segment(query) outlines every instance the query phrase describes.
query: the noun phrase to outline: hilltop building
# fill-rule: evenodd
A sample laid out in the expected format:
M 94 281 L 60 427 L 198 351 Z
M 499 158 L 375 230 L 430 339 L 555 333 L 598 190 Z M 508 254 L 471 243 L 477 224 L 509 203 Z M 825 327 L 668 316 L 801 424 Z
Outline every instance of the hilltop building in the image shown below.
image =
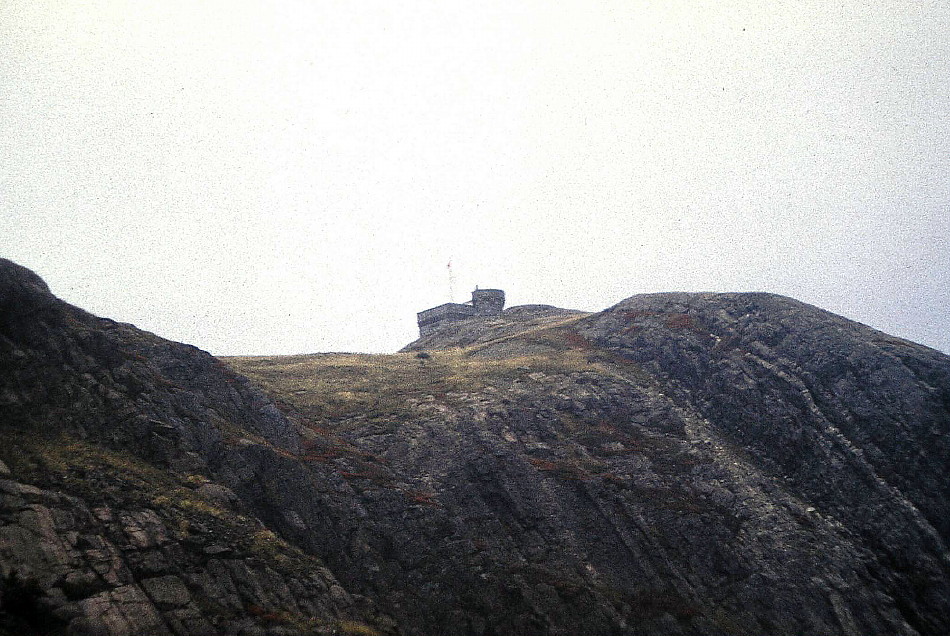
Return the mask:
M 464 304 L 452 303 L 446 303 L 417 313 L 417 320 L 421 336 L 428 335 L 446 323 L 459 321 L 474 317 L 485 316 L 497 316 L 502 314 L 505 302 L 505 294 L 503 290 L 497 289 L 480 289 L 476 288 L 472 293 L 472 300 Z

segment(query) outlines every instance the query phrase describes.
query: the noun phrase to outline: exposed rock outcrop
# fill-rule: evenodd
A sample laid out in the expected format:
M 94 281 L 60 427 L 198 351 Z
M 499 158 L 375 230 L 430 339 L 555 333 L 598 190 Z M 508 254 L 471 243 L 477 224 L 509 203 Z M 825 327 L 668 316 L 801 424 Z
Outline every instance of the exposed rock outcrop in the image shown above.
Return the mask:
M 343 625 L 359 625 L 383 633 L 391 621 L 377 614 L 369 602 L 349 594 L 319 561 L 284 542 L 256 517 L 253 495 L 242 500 L 235 492 L 257 491 L 261 484 L 279 485 L 281 463 L 299 451 L 300 439 L 294 427 L 264 394 L 209 354 L 79 310 L 56 299 L 35 273 L 0 259 L 0 455 L 4 459 L 0 487 L 0 634 L 61 633 L 100 635 L 334 633 Z
M 0 632 L 95 634 L 287 634 L 632 635 L 809 634 L 938 636 L 950 632 L 950 474 L 950 357 L 789 299 L 765 294 L 670 294 L 633 297 L 601 313 L 583 314 L 543 307 L 508 310 L 503 317 L 428 335 L 394 356 L 325 355 L 227 360 L 256 384 L 202 351 L 93 316 L 58 301 L 33 273 L 0 261 L 0 576 Z

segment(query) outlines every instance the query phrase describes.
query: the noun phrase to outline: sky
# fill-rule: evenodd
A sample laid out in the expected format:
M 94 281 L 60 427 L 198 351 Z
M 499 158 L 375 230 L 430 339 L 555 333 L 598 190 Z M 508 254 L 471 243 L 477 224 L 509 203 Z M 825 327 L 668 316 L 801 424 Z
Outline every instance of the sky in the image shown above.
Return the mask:
M 672 291 L 765 291 L 787 295 L 950 353 L 950 4 L 942 0 L 777 0 L 343 1 L 168 0 L 152 3 L 111 0 L 0 0 L 0 254 L 40 273 L 59 297 L 90 311 L 223 355 L 396 350 L 416 338 L 415 312 L 449 301 L 464 302 L 475 285 L 505 289 L 509 306 L 531 302 L 598 311 L 637 293 Z

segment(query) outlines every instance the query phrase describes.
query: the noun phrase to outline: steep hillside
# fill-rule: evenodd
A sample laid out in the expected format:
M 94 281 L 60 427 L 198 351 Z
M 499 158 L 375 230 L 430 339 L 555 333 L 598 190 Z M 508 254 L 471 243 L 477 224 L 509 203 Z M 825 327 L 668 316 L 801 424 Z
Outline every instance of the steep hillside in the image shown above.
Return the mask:
M 35 273 L 0 259 L 0 634 L 15 636 L 30 634 L 151 635 L 177 634 L 388 633 L 391 620 L 377 614 L 369 600 L 351 595 L 318 559 L 276 535 L 262 513 L 273 509 L 260 504 L 269 489 L 307 469 L 299 463 L 300 439 L 294 427 L 259 390 L 208 354 L 84 312 L 55 299 Z M 338 475 L 314 476 L 329 489 L 346 487 Z
M 0 480 L 0 623 L 11 633 L 168 634 L 291 634 L 324 633 L 434 635 L 696 635 L 745 634 L 942 635 L 950 632 L 950 474 L 950 357 L 786 298 L 761 294 L 669 294 L 634 297 L 600 313 L 587 314 L 540 307 L 514 308 L 498 319 L 453 325 L 388 356 L 334 354 L 217 360 L 193 348 L 90 316 L 53 298 L 34 274 L 0 262 L 0 457 L 11 474 Z
M 467 336 L 455 326 L 407 346 L 408 351 L 425 349 L 431 357 L 314 357 L 291 360 L 235 360 L 231 362 L 285 402 L 284 409 L 337 434 L 385 467 L 362 483 L 369 493 L 386 485 L 379 475 L 425 476 L 430 497 L 456 528 L 442 543 L 462 542 L 463 549 L 439 559 L 438 570 L 462 561 L 461 575 L 436 570 L 426 575 L 447 604 L 458 604 L 455 577 L 477 571 L 492 598 L 509 600 L 509 607 L 486 606 L 481 614 L 519 613 L 516 621 L 497 627 L 498 633 L 941 634 L 948 629 L 947 473 L 950 462 L 950 365 L 946 356 L 786 298 L 762 294 L 638 296 L 598 314 L 535 318 L 519 332 L 507 321 L 488 321 Z M 341 461 L 341 471 L 369 474 Z M 406 539 L 415 553 L 428 550 Z

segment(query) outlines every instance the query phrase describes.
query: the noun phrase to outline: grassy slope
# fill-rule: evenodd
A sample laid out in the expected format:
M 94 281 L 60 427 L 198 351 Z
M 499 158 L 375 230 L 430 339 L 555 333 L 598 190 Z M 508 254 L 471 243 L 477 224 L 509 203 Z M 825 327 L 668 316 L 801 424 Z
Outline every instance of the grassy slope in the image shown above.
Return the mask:
M 505 335 L 469 346 L 429 351 L 425 359 L 412 352 L 386 355 L 352 354 L 319 354 L 288 356 L 226 358 L 227 363 L 259 385 L 299 426 L 304 439 L 304 460 L 330 464 L 348 479 L 371 477 L 377 486 L 393 487 L 427 479 L 425 474 L 395 474 L 389 461 L 351 443 L 355 435 L 399 433 L 401 425 L 421 416 L 418 406 L 429 401 L 454 409 L 492 395 L 515 399 L 511 388 L 529 376 L 563 377 L 579 373 L 611 383 L 650 385 L 654 380 L 638 366 L 593 346 L 574 330 L 574 325 L 584 314 L 566 319 L 558 317 L 539 327 L 533 320 L 524 331 L 513 333 L 509 324 Z M 616 443 L 620 437 L 639 448 L 653 448 L 657 461 L 678 453 L 678 445 L 668 441 L 662 431 L 621 435 L 608 424 L 595 426 L 561 410 L 554 445 L 563 450 L 564 458 L 554 461 L 541 461 L 526 454 L 523 459 L 540 471 L 572 479 L 602 472 L 606 465 L 599 459 L 600 449 L 577 458 L 578 449 Z
M 425 359 L 412 352 L 383 355 L 338 353 L 282 356 L 231 357 L 223 359 L 235 370 L 249 377 L 273 398 L 316 428 L 331 429 L 354 417 L 369 420 L 405 416 L 409 411 L 408 398 L 431 395 L 450 402 L 453 394 L 477 392 L 490 385 L 531 372 L 554 373 L 595 372 L 610 376 L 621 374 L 645 378 L 640 370 L 590 346 L 571 326 L 584 316 L 556 317 L 539 326 L 533 320 L 526 330 L 512 332 L 510 326 L 503 335 L 468 346 L 429 351 Z

